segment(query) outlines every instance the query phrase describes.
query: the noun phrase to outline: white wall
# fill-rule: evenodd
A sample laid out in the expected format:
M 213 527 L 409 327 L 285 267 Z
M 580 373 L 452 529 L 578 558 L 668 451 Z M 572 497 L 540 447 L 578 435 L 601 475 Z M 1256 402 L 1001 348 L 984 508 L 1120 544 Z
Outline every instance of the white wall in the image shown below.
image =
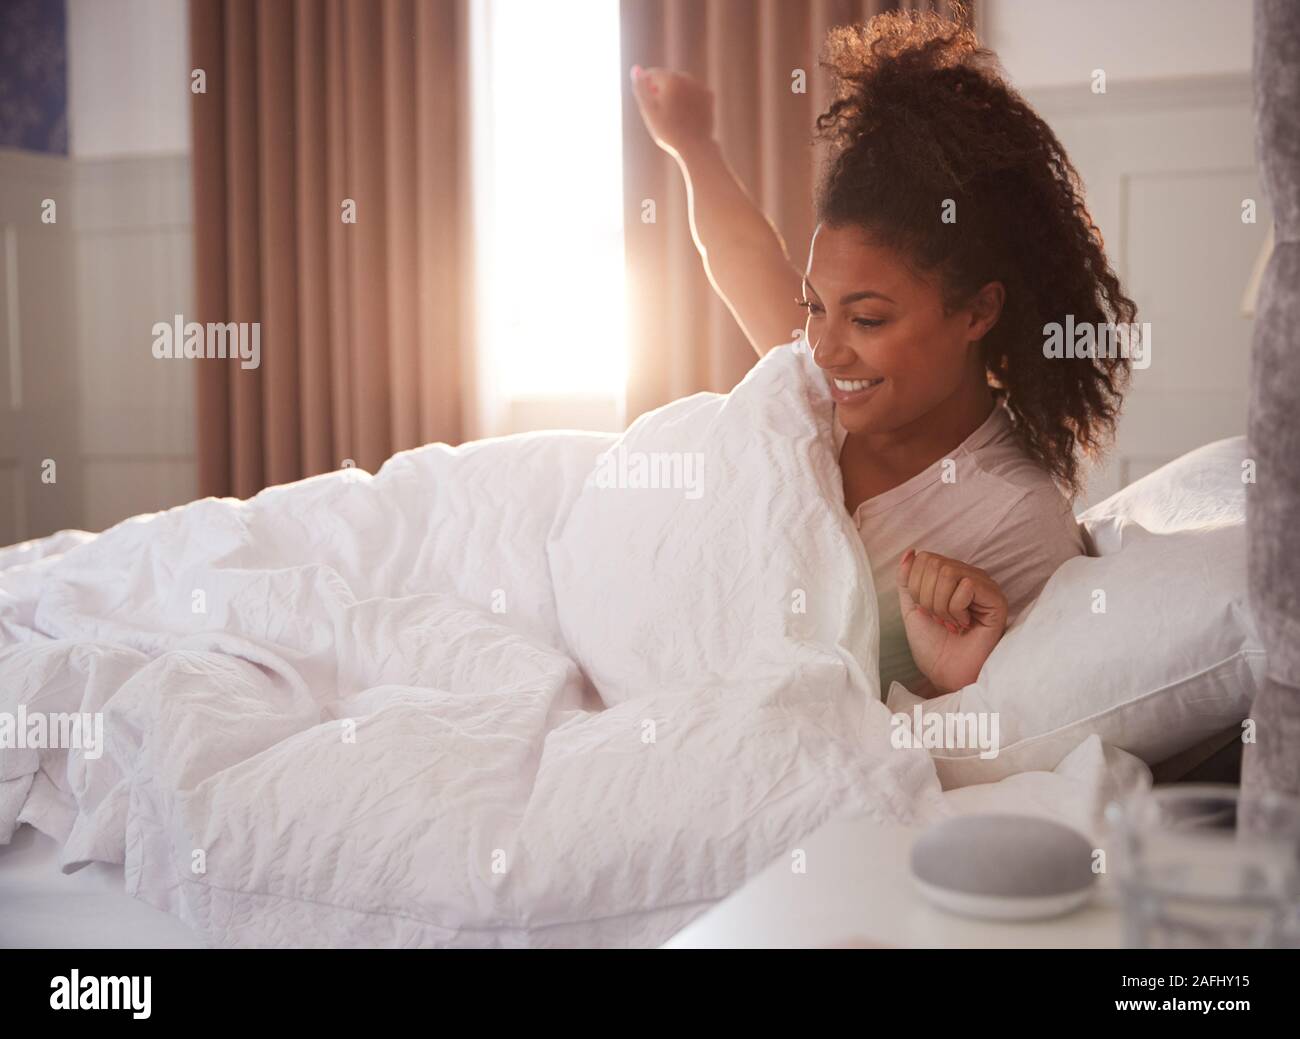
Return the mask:
M 0 545 L 73 526 L 97 531 L 131 515 L 176 505 L 195 496 L 194 368 L 152 358 L 152 324 L 191 312 L 193 295 L 189 159 L 188 4 L 183 0 L 68 0 L 69 157 L 0 150 Z M 57 223 L 44 223 L 39 216 L 44 198 L 57 203 Z M 51 462 L 55 480 L 41 479 Z
M 1245 432 L 1252 321 L 1241 313 L 1240 301 L 1272 216 L 1257 179 L 1251 99 L 1252 4 L 1244 0 L 981 0 L 983 41 L 998 53 L 1009 76 L 1061 138 L 1084 182 L 1089 210 L 1104 235 L 1108 256 L 1139 308 L 1139 320 L 1151 323 L 1154 356 L 1149 369 L 1136 372 L 1107 465 L 1093 475 L 1086 501 L 1095 501 L 1197 445 Z M 1240 208 L 1245 198 L 1259 200 L 1259 222 L 1243 225 Z M 1092 94 L 1090 77 L 1097 67 L 1106 71 L 1106 94 Z
M 190 312 L 194 300 L 191 225 L 188 3 L 184 0 L 69 0 L 69 135 L 75 187 L 75 272 L 79 449 L 78 468 L 82 485 L 80 526 L 98 530 L 130 515 L 182 503 L 196 494 L 195 432 L 193 413 L 195 371 L 190 364 L 175 367 L 151 357 L 152 323 Z
M 1087 82 L 1094 69 L 1104 68 L 1108 80 L 1142 80 L 1248 72 L 1251 65 L 1253 6 L 1248 0 L 978 0 L 984 42 L 998 53 L 1013 82 L 1020 88 Z
M 69 135 L 72 158 L 99 158 L 129 155 L 189 153 L 189 88 L 188 4 L 183 0 L 68 0 Z

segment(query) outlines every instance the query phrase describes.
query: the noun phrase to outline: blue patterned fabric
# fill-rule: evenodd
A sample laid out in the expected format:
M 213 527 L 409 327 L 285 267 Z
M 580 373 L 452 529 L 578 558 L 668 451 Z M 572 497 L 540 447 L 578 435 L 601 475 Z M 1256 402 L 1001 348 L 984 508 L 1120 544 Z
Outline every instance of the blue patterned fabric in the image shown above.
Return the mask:
M 67 20 L 65 0 L 0 0 L 0 147 L 67 155 L 68 150 L 67 107 Z

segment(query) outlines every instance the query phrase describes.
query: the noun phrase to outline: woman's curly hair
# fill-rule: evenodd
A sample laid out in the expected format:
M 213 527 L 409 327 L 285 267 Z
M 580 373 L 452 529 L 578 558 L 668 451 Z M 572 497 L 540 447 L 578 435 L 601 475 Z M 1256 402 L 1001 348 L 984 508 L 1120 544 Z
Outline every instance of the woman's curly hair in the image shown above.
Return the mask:
M 1065 489 L 1075 494 L 1081 489 L 1080 454 L 1097 457 L 1111 438 L 1130 371 L 1129 357 L 1045 357 L 1044 326 L 1072 315 L 1076 326 L 1132 324 L 1137 311 L 1106 259 L 1101 235 L 1087 211 L 1078 175 L 1054 132 L 1004 80 L 993 53 L 981 47 L 969 27 L 932 13 L 890 12 L 861 25 L 832 30 L 821 63 L 836 77 L 836 99 L 817 121 L 818 136 L 833 146 L 817 193 L 817 219 L 834 227 L 862 227 L 875 242 L 898 250 L 917 269 L 938 274 L 946 309 L 958 307 L 988 282 L 1001 281 L 1007 293 L 1001 317 L 980 344 L 991 388 L 1008 409 L 1022 445 Z M 941 222 L 944 200 L 955 201 L 956 223 Z

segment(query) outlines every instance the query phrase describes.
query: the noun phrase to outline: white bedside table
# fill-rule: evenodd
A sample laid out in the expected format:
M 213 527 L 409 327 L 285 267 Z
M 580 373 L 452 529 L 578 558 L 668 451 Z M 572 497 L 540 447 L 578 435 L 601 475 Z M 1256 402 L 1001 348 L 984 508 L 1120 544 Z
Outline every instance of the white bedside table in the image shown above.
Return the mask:
M 1095 948 L 1123 946 L 1121 917 L 1103 880 L 1092 903 L 1071 915 L 1029 923 L 1005 923 L 956 917 L 929 906 L 914 888 L 909 869 L 910 849 L 920 830 L 864 819 L 831 821 L 801 843 L 806 855 L 806 873 L 793 873 L 789 855 L 775 861 L 740 889 L 667 941 L 662 948 L 817 947 Z

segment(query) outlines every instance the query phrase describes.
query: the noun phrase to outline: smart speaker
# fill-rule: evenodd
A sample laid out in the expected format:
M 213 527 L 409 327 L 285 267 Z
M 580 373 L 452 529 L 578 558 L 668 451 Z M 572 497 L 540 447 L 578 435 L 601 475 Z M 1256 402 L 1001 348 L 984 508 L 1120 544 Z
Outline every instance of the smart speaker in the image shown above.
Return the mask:
M 939 908 L 959 915 L 1000 920 L 1029 920 L 1061 915 L 1081 907 L 1091 896 L 1096 878 L 1092 868 L 1093 846 L 1078 832 L 1061 824 L 1033 816 L 1001 814 L 960 816 L 941 821 L 923 832 L 912 847 L 911 866 L 914 880 L 924 897 Z

